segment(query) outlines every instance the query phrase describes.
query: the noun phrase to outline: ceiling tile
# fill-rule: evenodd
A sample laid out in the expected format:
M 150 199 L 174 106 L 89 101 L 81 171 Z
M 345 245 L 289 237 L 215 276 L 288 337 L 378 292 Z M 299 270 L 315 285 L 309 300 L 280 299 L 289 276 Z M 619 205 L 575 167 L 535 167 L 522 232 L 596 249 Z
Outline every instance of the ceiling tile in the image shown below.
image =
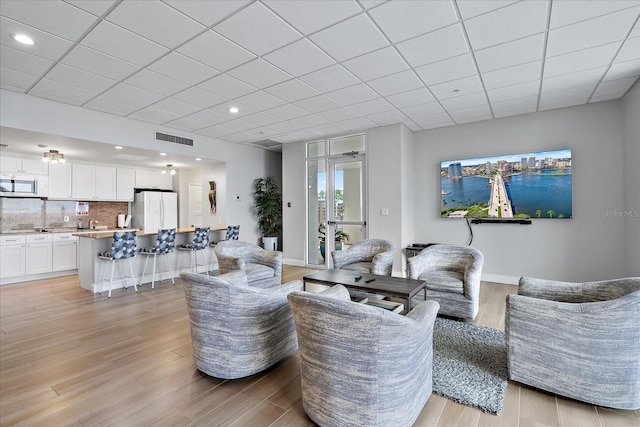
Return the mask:
M 303 39 L 269 54 L 264 56 L 264 59 L 292 75 L 297 77 L 325 67 L 335 63 L 335 61 L 307 39 Z
M 391 111 L 386 111 L 367 115 L 366 118 L 379 125 L 384 125 L 394 123 L 399 123 L 403 121 L 403 120 L 407 120 L 406 116 L 397 110 L 389 110 Z
M 590 85 L 595 86 L 599 81 L 607 70 L 607 66 L 561 75 L 553 77 L 544 78 L 542 84 L 542 92 L 548 92 L 555 91 L 574 87 Z
M 147 67 L 151 70 L 182 82 L 192 85 L 199 83 L 220 73 L 216 70 L 204 65 L 174 51 L 155 62 Z
M 164 46 L 173 49 L 188 39 L 203 31 L 205 27 L 201 24 L 189 18 L 167 5 L 155 0 L 147 1 L 127 1 L 120 3 L 105 19 Z
M 234 133 L 233 129 L 228 128 L 222 124 L 216 124 L 218 125 L 210 126 L 202 129 L 198 129 L 196 133 L 216 138 Z
M 476 50 L 496 45 L 546 31 L 547 1 L 523 1 L 468 20 L 464 23 L 472 48 Z
M 72 41 L 76 41 L 96 20 L 95 16 L 66 3 L 59 1 L 40 0 L 18 1 L 5 1 L 0 1 L 0 14 L 33 27 L 38 28 L 49 33 L 66 39 Z
M 77 45 L 60 61 L 62 63 L 99 75 L 119 81 L 139 70 L 139 67 L 124 61 L 112 57 L 81 45 Z
M 251 0 L 219 0 L 213 1 L 191 0 L 164 0 L 164 2 L 193 19 L 208 27 L 212 26 L 235 12 L 251 2 Z
M 220 71 L 225 71 L 247 62 L 255 58 L 254 54 L 212 31 L 207 31 L 178 48 L 177 51 L 186 56 Z
M 372 10 L 370 13 L 372 17 L 392 42 L 396 43 L 452 24 L 458 21 L 452 2 L 448 1 L 393 1 L 380 6 Z
M 517 0 L 510 1 L 506 0 L 486 0 L 482 1 L 474 0 L 455 0 L 463 19 L 467 19 L 507 6 L 516 2 Z
M 574 72 L 597 67 L 609 64 L 620 47 L 620 42 L 616 42 L 605 45 L 552 57 L 545 60 L 544 71 L 544 77 L 550 77 Z
M 628 9 L 568 26 L 549 31 L 547 50 L 547 56 L 555 56 L 565 53 L 601 45 L 617 41 L 623 40 L 638 16 L 639 7 L 632 9 Z
M 29 94 L 40 97 L 52 99 L 62 98 L 67 102 L 76 105 L 81 105 L 96 96 L 96 92 L 87 91 L 83 89 L 47 79 L 42 79 L 30 90 Z
M 258 112 L 250 115 L 245 116 L 245 120 L 258 126 L 265 126 L 280 122 L 283 120 L 267 113 L 262 112 Z
M 303 128 L 308 128 L 321 125 L 328 123 L 328 121 L 321 117 L 314 114 L 309 115 L 300 117 L 290 120 L 291 124 L 295 126 L 297 125 Z
M 301 128 L 297 125 L 295 126 L 288 121 L 280 121 L 282 122 L 275 123 L 270 125 L 270 128 L 276 130 L 277 132 L 284 133 L 292 132 L 300 129 Z
M 255 60 L 229 71 L 228 74 L 251 85 L 261 89 L 283 82 L 292 78 L 292 76 L 284 72 L 267 62 L 261 59 L 257 59 Z
M 337 60 L 342 61 L 373 51 L 388 45 L 387 41 L 366 15 L 361 14 L 356 16 L 310 36 L 310 39 Z M 345 44 L 345 40 L 350 41 Z
M 302 77 L 300 79 L 312 87 L 322 92 L 327 92 L 360 83 L 360 80 L 352 74 L 340 64 L 335 64 L 335 65 L 313 72 Z
M 0 44 L 31 54 L 53 60 L 58 60 L 73 44 L 69 41 L 3 17 L 0 17 Z M 11 34 L 24 34 L 29 36 L 35 41 L 34 45 L 29 46 L 19 43 L 12 38 Z M 7 2 L 0 2 L 1 5 Z
M 349 109 L 354 112 L 360 115 L 364 116 L 396 109 L 392 105 L 383 98 L 378 98 L 372 100 L 361 103 L 350 105 Z
M 421 104 L 408 107 L 401 108 L 400 111 L 410 118 L 416 118 L 436 114 L 440 114 L 444 113 L 444 110 L 439 102 L 430 102 Z
M 247 121 L 243 119 L 234 119 L 223 124 L 224 127 L 231 130 L 233 132 L 240 132 L 255 128 L 256 125 Z
M 340 120 L 337 124 L 346 129 L 350 131 L 353 130 L 361 130 L 370 128 L 376 126 L 376 124 L 369 120 L 363 117 L 357 117 L 359 118 L 354 118 L 341 121 Z
M 295 102 L 295 105 L 300 107 L 305 110 L 313 113 L 317 113 L 319 112 L 337 108 L 341 106 L 341 105 L 325 95 L 321 95 L 309 98 L 299 101 Z
M 39 76 L 29 74 L 25 72 L 15 70 L 2 67 L 0 67 L 0 75 L 2 79 L 3 88 L 7 88 L 4 86 L 11 86 L 11 90 L 22 92 L 30 87 L 39 80 Z
M 603 80 L 608 81 L 617 80 L 640 75 L 640 59 L 635 59 L 635 60 L 624 62 L 619 63 L 615 63 L 610 67 L 605 76 Z
M 635 37 L 637 38 L 627 39 L 622 46 L 622 47 L 616 56 L 614 62 L 624 62 L 640 58 L 640 37 Z
M 308 0 L 302 2 L 298 0 L 267 0 L 265 4 L 302 33 L 308 35 L 362 12 L 354 1 L 334 0 Z
M 414 67 L 420 66 L 460 55 L 469 52 L 462 29 L 458 23 L 449 27 L 429 33 L 396 45 L 400 52 L 409 63 Z
M 545 91 L 544 88 L 540 97 L 539 106 L 540 111 L 549 109 L 566 107 L 583 104 L 587 101 L 595 88 L 595 84 L 586 86 L 576 87 L 568 89 L 556 91 Z
M 435 99 L 429 91 L 425 87 L 420 89 L 412 90 L 406 92 L 388 96 L 386 97 L 387 101 L 388 101 L 398 108 L 408 107 L 411 106 L 435 101 Z
M 118 111 L 125 114 L 129 114 L 150 104 L 154 103 L 163 98 L 163 95 L 155 93 L 126 84 L 120 83 L 112 88 L 93 99 L 90 103 L 93 106 L 103 107 L 114 111 Z
M 478 74 L 471 54 L 465 54 L 453 58 L 437 62 L 420 67 L 416 69 L 417 73 L 428 86 Z
M 293 79 L 265 89 L 265 91 L 289 102 L 294 102 L 303 99 L 318 95 L 319 92 L 303 82 L 297 79 Z
M 46 71 L 53 65 L 53 61 L 47 59 L 39 56 L 33 55 L 22 50 L 12 48 L 4 45 L 0 45 L 0 63 L 2 67 L 38 76 L 42 74 Z
M 363 81 L 366 81 L 381 77 L 408 69 L 409 67 L 398 53 L 394 47 L 387 47 L 344 62 L 343 65 Z
M 446 126 L 453 125 L 454 123 L 450 116 L 446 113 L 438 113 L 425 116 L 413 118 L 412 120 L 423 129 L 429 129 L 433 128 Z
M 195 129 L 199 129 L 225 122 L 232 120 L 228 116 L 208 109 L 174 120 L 166 125 L 179 126 L 180 128 L 192 130 Z
M 451 111 L 450 114 L 456 123 L 460 124 L 492 119 L 493 117 L 492 113 L 488 105 L 484 104 L 479 106 L 459 110 Z
M 409 70 L 387 76 L 367 82 L 367 84 L 373 89 L 381 95 L 384 96 L 400 93 L 424 87 L 423 83 L 418 79 L 413 71 Z
M 257 90 L 258 89 L 226 74 L 221 74 L 198 85 L 199 88 L 209 91 L 222 96 L 227 99 L 233 99 L 247 94 Z
M 151 105 L 150 108 L 172 113 L 178 116 L 165 121 L 173 120 L 179 117 L 190 115 L 202 109 L 201 108 L 192 104 L 188 103 L 178 100 L 170 98 L 165 98 Z
M 490 100 L 492 104 L 513 99 L 522 98 L 533 96 L 537 97 L 540 87 L 540 82 L 538 80 L 517 84 L 505 87 L 494 89 L 487 92 Z
M 636 21 L 636 22 L 628 37 L 631 38 L 640 37 L 640 20 L 638 21 Z
M 303 109 L 295 105 L 291 104 L 287 104 L 271 109 L 267 110 L 266 113 L 273 115 L 280 118 L 284 120 L 288 120 L 310 114 L 310 112 Z
M 327 95 L 337 102 L 345 106 L 347 106 L 374 99 L 380 96 L 364 84 L 359 84 L 346 88 L 340 89 L 336 91 L 330 92 Z
M 244 103 L 240 103 L 239 101 L 234 100 L 232 101 L 227 101 L 216 106 L 210 108 L 210 110 L 214 111 L 227 116 L 231 119 L 245 118 L 244 117 L 258 112 L 258 109 L 254 107 Z M 228 110 L 232 107 L 236 107 L 239 111 L 236 113 L 232 113 Z
M 474 53 L 478 67 L 482 73 L 534 61 L 541 59 L 544 45 L 544 35 L 536 35 L 500 45 L 476 51 Z
M 140 66 L 144 66 L 152 62 L 168 52 L 168 49 L 156 43 L 152 42 L 129 31 L 119 27 L 106 21 L 102 21 L 96 28 L 81 41 L 81 44 L 114 57 Z
M 637 1 L 619 0 L 594 1 L 592 0 L 572 0 L 568 2 L 564 1 L 557 1 L 553 2 L 550 24 L 550 28 L 553 29 L 593 18 L 637 5 Z
M 226 100 L 225 98 L 207 91 L 200 89 L 196 87 L 192 87 L 171 96 L 176 99 L 196 105 L 202 108 L 207 108 L 225 102 Z
M 151 107 L 148 107 L 141 110 L 139 110 L 127 116 L 129 118 L 146 122 L 157 124 L 162 124 L 170 121 L 180 117 L 180 115 Z
M 492 103 L 491 106 L 495 117 L 498 118 L 530 113 L 536 112 L 537 110 L 538 95 L 523 98 L 513 99 L 507 101 Z
M 612 99 L 618 98 L 626 94 L 627 92 L 634 84 L 638 80 L 637 76 L 627 78 L 611 81 L 603 82 L 599 84 L 594 93 L 591 102 L 595 102 L 595 100 L 599 100 Z
M 266 92 L 262 91 L 258 91 L 241 97 L 236 99 L 239 102 L 245 105 L 247 105 L 259 111 L 270 109 L 286 103 L 286 102 L 281 99 Z
M 466 95 L 462 95 L 452 98 L 444 99 L 440 101 L 444 108 L 448 111 L 453 111 L 477 106 L 487 104 L 487 100 L 485 92 L 477 92 L 470 94 Z
M 331 122 L 336 122 L 358 117 L 360 116 L 346 107 L 338 108 L 317 113 L 317 115 Z
M 476 75 L 440 84 L 429 86 L 429 88 L 435 97 L 441 100 L 444 99 L 464 96 L 470 94 L 483 91 L 482 83 L 477 75 Z
M 498 88 L 540 79 L 542 62 L 543 61 L 540 60 L 531 62 L 484 73 L 482 75 L 482 79 L 486 90 Z
M 263 55 L 292 42 L 300 38 L 300 34 L 261 3 L 256 2 L 247 7 L 214 27 L 215 31 L 243 46 L 252 52 L 257 55 Z
M 96 94 L 104 91 L 117 83 L 117 81 L 62 64 L 63 63 L 58 63 L 47 75 L 47 79 L 52 80 L 72 86 L 80 88 Z
M 162 75 L 144 68 L 126 80 L 125 83 L 167 96 L 172 95 L 187 88 L 188 84 L 179 81 Z
M 94 0 L 90 1 L 82 0 L 65 0 L 66 2 L 71 4 L 96 16 L 101 16 L 111 7 L 118 1 L 116 0 Z

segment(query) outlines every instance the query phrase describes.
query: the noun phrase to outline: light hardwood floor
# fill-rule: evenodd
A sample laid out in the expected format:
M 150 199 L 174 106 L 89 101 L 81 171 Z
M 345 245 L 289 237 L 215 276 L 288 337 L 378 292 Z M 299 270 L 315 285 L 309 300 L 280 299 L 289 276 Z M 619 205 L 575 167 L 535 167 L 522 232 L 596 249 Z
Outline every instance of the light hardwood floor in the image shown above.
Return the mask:
M 297 353 L 265 372 L 245 379 L 226 381 L 208 377 L 193 368 L 188 317 L 181 285 L 167 281 L 157 284 L 153 292 L 147 284 L 137 294 L 131 289 L 114 291 L 111 299 L 79 288 L 77 275 L 52 279 L 0 286 L 0 425 L 65 426 L 299 426 L 314 425 L 303 412 L 300 397 L 299 362 Z M 613 427 L 640 426 L 640 411 L 619 411 L 596 407 L 542 392 L 510 382 L 506 394 L 503 411 L 496 417 L 432 394 L 415 426 L 510 426 Z M 517 291 L 515 286 L 483 283 L 481 290 L 481 309 L 475 323 L 503 329 L 505 295 Z M 301 278 L 309 269 L 285 266 L 284 281 Z

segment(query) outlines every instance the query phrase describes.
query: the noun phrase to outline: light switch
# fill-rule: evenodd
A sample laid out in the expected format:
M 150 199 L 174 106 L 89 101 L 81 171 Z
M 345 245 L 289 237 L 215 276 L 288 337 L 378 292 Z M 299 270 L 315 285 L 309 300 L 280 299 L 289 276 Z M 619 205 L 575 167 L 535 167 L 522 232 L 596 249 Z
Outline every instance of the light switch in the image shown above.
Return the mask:
M 389 214 L 389 209 L 387 208 L 381 208 L 380 211 L 380 215 L 383 216 L 388 216 Z

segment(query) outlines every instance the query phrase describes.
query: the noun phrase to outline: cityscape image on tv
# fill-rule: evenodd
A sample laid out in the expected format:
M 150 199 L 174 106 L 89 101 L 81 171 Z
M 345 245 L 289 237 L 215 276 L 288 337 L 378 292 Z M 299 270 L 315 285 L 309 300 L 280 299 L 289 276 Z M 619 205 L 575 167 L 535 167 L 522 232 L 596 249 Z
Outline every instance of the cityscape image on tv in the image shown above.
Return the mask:
M 568 219 L 572 217 L 572 185 L 571 174 L 572 166 L 571 149 L 537 152 L 441 162 L 441 217 L 452 218 L 485 218 L 516 219 L 537 218 Z

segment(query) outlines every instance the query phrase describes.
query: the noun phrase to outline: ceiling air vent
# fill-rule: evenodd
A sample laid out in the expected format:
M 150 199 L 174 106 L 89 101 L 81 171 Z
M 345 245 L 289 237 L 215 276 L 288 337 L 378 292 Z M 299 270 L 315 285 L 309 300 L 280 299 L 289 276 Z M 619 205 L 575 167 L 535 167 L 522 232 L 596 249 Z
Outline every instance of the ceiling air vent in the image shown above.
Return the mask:
M 193 146 L 193 139 L 190 139 L 174 135 L 166 134 L 167 133 L 156 132 L 155 135 L 156 140 L 165 141 L 189 146 Z

